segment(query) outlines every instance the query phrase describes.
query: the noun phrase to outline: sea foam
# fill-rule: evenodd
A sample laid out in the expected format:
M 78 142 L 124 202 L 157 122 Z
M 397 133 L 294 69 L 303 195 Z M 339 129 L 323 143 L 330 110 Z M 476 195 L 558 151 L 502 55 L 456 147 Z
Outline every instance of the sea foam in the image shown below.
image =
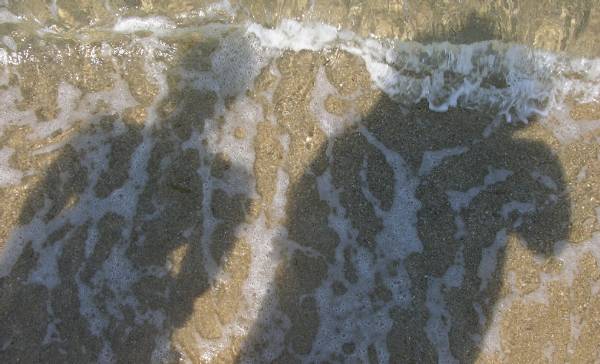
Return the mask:
M 425 44 L 389 39 L 363 38 L 350 31 L 343 30 L 321 23 L 305 23 L 286 19 L 272 30 L 256 23 L 247 24 L 247 33 L 258 38 L 262 46 L 268 49 L 297 51 L 304 50 L 320 51 L 335 48 L 345 50 L 363 59 L 375 85 L 392 98 L 403 103 L 412 104 L 426 99 L 431 110 L 442 112 L 457 106 L 495 110 L 508 121 L 515 119 L 525 121 L 534 115 L 547 116 L 551 111 L 565 106 L 567 98 L 582 102 L 593 102 L 600 99 L 600 60 L 592 59 L 574 58 L 520 45 L 493 41 L 456 45 L 445 42 L 441 43 Z

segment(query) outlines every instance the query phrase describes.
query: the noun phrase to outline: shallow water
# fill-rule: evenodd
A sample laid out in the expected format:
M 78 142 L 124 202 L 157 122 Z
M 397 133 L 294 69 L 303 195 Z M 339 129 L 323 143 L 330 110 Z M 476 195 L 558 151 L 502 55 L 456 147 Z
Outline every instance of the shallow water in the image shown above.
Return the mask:
M 597 39 L 599 3 L 593 2 L 450 3 L 394 2 L 168 2 L 55 2 L 7 2 L 0 6 L 0 200 L 0 361 L 5 362 L 474 362 L 600 362 L 600 247 L 600 51 Z

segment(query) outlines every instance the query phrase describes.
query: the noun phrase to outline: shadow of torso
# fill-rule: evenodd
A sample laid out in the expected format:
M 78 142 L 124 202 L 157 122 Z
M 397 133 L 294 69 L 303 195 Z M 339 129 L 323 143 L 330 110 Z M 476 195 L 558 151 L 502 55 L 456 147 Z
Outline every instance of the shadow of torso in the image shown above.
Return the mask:
M 137 105 L 124 110 L 116 108 L 110 112 L 87 110 L 81 100 L 85 112 L 91 112 L 90 119 L 78 122 L 39 143 L 51 151 L 36 152 L 25 132 L 25 147 L 17 156 L 35 172 L 23 179 L 23 203 L 9 206 L 17 216 L 10 240 L 3 248 L 2 263 L 8 274 L 0 277 L 0 362 L 63 362 L 76 363 L 105 362 L 136 363 L 181 361 L 187 348 L 193 354 L 197 343 L 194 335 L 214 336 L 220 320 L 227 321 L 237 306 L 230 296 L 239 295 L 240 283 L 214 287 L 219 274 L 231 270 L 222 263 L 229 256 L 230 265 L 248 260 L 248 250 L 235 235 L 237 226 L 247 220 L 249 187 L 248 170 L 236 165 L 229 157 L 207 147 L 205 129 L 216 117 L 217 92 L 193 84 L 199 68 L 219 82 L 237 81 L 235 92 L 245 91 L 247 79 L 229 75 L 226 70 L 215 76 L 206 71 L 211 55 L 219 45 L 218 41 L 183 41 L 184 47 L 174 39 L 173 49 L 182 49 L 183 57 L 166 72 L 169 76 L 168 94 L 162 98 L 156 97 L 156 85 L 146 79 L 143 60 L 135 59 L 134 45 L 125 46 L 123 63 L 143 68 L 112 70 L 119 77 L 130 77 L 129 90 L 136 97 Z M 217 307 L 215 295 L 230 302 Z M 226 54 L 220 60 L 227 66 L 233 56 Z M 248 47 L 240 37 L 235 49 Z M 97 77 L 113 77 L 110 72 Z
M 86 164 L 86 160 L 102 161 L 102 157 L 85 148 L 76 150 L 96 133 L 84 130 L 57 155 L 24 203 L 19 220 L 21 233 L 26 236 L 22 250 L 9 275 L 2 278 L 2 337 L 10 341 L 2 352 L 7 362 L 91 362 L 104 360 L 128 363 L 170 359 L 168 343 L 174 331 L 185 325 L 194 311 L 203 311 L 196 306 L 206 305 L 201 296 L 209 289 L 223 257 L 228 254 L 235 240 L 234 229 L 245 220 L 247 197 L 227 190 L 228 176 L 244 174 L 223 157 L 199 153 L 196 149 L 182 147 L 190 135 L 177 135 L 172 125 L 183 121 L 177 116 L 166 120 L 166 125 L 147 135 L 134 124 L 124 133 L 100 143 L 112 147 L 108 159 L 108 169 L 96 177 Z M 188 90 L 188 97 L 194 100 L 193 91 Z M 191 107 L 183 105 L 183 110 L 189 112 Z M 141 165 L 136 171 L 134 160 Z M 162 346 L 164 353 L 154 351 Z

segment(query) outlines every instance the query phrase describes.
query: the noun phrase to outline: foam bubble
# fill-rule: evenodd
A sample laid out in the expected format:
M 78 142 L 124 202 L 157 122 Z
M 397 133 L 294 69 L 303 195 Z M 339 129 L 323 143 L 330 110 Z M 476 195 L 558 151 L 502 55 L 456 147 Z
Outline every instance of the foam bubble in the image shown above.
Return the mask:
M 237 32 L 233 32 L 232 34 L 222 40 L 219 49 L 211 55 L 212 71 L 216 76 L 220 94 L 224 96 L 236 96 L 247 90 L 250 86 L 252 81 L 258 74 L 261 68 L 266 65 L 265 59 L 258 53 L 252 40 Z
M 1 187 L 9 185 L 13 185 L 19 183 L 23 175 L 22 171 L 11 168 L 9 164 L 10 157 L 13 155 L 14 151 L 11 148 L 5 147 L 0 150 L 0 185 Z
M 11 23 L 17 23 L 21 22 L 21 21 L 20 17 L 12 13 L 8 10 L 4 8 L 0 10 L 0 24 Z
M 158 33 L 175 29 L 176 25 L 165 17 L 156 16 L 142 18 L 138 17 L 131 17 L 119 19 L 113 27 L 113 31 L 123 33 L 134 33 L 140 31 L 148 31 Z

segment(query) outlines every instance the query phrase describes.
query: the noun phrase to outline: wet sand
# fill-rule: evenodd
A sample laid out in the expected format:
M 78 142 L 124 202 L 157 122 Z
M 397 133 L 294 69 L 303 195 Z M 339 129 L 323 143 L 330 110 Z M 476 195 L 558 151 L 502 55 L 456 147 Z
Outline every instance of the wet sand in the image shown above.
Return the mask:
M 17 182 L 0 186 L 0 249 L 4 265 L 0 282 L 0 362 L 239 362 L 294 362 L 310 356 L 332 362 L 352 362 L 365 357 L 371 362 L 434 362 L 450 357 L 462 362 L 496 363 L 565 362 L 583 363 L 599 361 L 600 317 L 600 174 L 600 130 L 591 120 L 600 119 L 598 103 L 573 105 L 570 116 L 582 125 L 575 137 L 565 138 L 556 116 L 533 118 L 527 123 L 496 123 L 494 110 L 475 110 L 458 107 L 442 113 L 430 111 L 426 103 L 405 106 L 374 87 L 363 60 L 341 50 L 286 52 L 261 70 L 248 89 L 221 100 L 217 94 L 195 88 L 178 67 L 207 69 L 218 42 L 200 37 L 193 40 L 174 39 L 178 52 L 157 54 L 167 65 L 166 88 L 150 78 L 140 49 L 111 62 L 93 62 L 84 55 L 40 67 L 40 60 L 74 46 L 61 43 L 12 68 L 5 88 L 16 87 L 22 95 L 15 108 L 30 112 L 42 126 L 67 108 L 60 100 L 64 80 L 80 91 L 73 96 L 79 106 L 90 102 L 85 96 L 113 89 L 122 81 L 134 103 L 115 113 L 114 96 L 95 99 L 88 117 L 40 137 L 30 126 L 16 123 L 0 133 L 0 150 L 11 150 L 8 165 L 21 176 Z M 576 36 L 581 17 L 594 21 L 597 8 L 590 13 L 558 16 L 570 25 L 563 44 L 550 44 L 550 20 L 533 32 L 524 26 L 504 37 L 503 17 L 491 26 L 490 35 L 576 53 L 596 52 L 586 32 Z M 365 16 L 364 31 L 386 36 L 402 34 L 416 40 L 438 40 L 455 27 L 451 21 L 427 35 L 381 23 L 369 26 Z M 259 301 L 250 303 L 244 295 L 256 277 L 271 278 Z M 327 16 L 345 26 L 352 8 L 329 6 Z M 255 250 L 267 230 L 275 243 L 270 251 Z M 251 166 L 240 165 L 238 152 L 252 151 Z M 342 132 L 331 137 L 322 125 L 325 118 Z M 383 235 L 401 239 L 399 246 L 380 243 Z M 206 146 L 223 142 L 227 147 L 217 153 Z M 476 40 L 457 34 L 456 42 Z M 119 82 L 111 77 L 115 71 L 123 77 Z M 259 122 L 244 123 L 249 114 Z

